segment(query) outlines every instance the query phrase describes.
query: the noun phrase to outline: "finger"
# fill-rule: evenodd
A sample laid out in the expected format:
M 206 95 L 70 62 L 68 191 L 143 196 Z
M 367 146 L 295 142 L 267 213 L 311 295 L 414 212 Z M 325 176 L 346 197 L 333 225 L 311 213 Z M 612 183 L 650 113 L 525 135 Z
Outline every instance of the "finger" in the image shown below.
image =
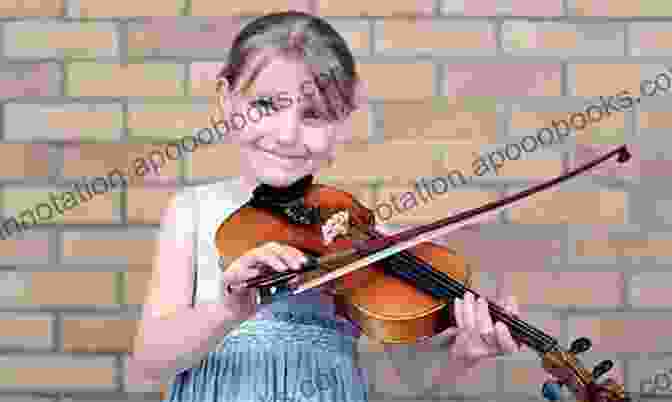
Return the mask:
M 516 343 L 513 339 L 507 327 L 501 322 L 497 322 L 495 325 L 496 340 L 501 349 L 501 351 L 509 354 L 517 351 L 518 347 Z
M 254 266 L 254 261 L 251 260 L 249 256 L 243 256 L 225 269 L 222 273 L 222 280 L 229 282 L 241 282 L 250 278 L 257 276 L 261 274 L 261 266 Z
M 227 279 L 232 280 L 236 282 L 241 282 L 255 277 L 261 275 L 262 271 L 260 266 L 255 267 L 249 267 L 245 268 L 237 269 L 231 272 L 233 278 Z
M 454 299 L 454 315 L 456 323 L 456 327 L 461 328 L 465 327 L 464 326 L 463 313 L 463 308 L 464 300 L 459 298 L 455 298 L 457 299 Z
M 493 332 L 493 323 L 490 315 L 487 301 L 485 297 L 480 297 L 476 304 L 476 308 L 477 312 L 476 315 L 476 323 L 478 331 L 483 334 L 487 334 Z
M 463 319 L 464 329 L 470 332 L 476 330 L 475 323 L 475 314 L 474 297 L 472 293 L 467 293 L 464 298 L 463 309 Z
M 277 255 L 275 254 L 264 254 L 263 255 L 261 251 L 254 254 L 247 256 L 248 257 L 245 262 L 247 267 L 246 271 L 254 267 L 255 264 L 261 264 L 266 266 L 276 271 L 280 272 L 284 272 L 290 269 L 286 262 Z
M 308 261 L 308 257 L 303 252 L 296 248 L 295 247 L 287 246 L 286 249 L 291 255 L 297 265 L 297 269 L 301 269 Z
M 289 246 L 285 246 L 275 242 L 269 242 L 264 248 L 268 250 L 268 252 L 273 254 L 277 257 L 281 259 L 289 268 L 296 270 L 300 269 L 302 265 L 302 260 L 303 254 L 298 250 L 294 248 Z

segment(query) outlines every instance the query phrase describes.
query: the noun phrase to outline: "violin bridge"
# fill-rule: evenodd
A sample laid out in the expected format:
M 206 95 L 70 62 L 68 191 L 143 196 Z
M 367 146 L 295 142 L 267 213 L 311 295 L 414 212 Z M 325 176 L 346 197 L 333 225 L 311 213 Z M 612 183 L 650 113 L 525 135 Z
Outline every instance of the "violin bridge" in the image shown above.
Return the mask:
M 350 221 L 349 212 L 346 210 L 341 210 L 331 215 L 321 227 L 322 239 L 325 246 L 330 245 L 337 236 L 349 234 L 350 226 Z

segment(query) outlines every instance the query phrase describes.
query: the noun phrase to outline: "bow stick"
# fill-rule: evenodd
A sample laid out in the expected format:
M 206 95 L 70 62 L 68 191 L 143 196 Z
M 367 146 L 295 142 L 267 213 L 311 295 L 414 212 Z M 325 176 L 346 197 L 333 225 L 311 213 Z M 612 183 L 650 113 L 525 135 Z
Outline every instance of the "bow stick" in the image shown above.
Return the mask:
M 358 254 L 366 256 L 349 264 L 329 272 L 299 285 L 291 292 L 293 296 L 336 279 L 421 243 L 457 230 L 465 226 L 479 222 L 521 203 L 528 197 L 578 175 L 617 155 L 617 161 L 621 164 L 626 162 L 632 157 L 625 144 L 618 148 L 566 174 L 518 193 L 505 199 L 491 202 L 480 207 L 462 212 L 454 216 L 384 237 L 366 240 L 360 240 L 353 242 L 353 248 L 338 253 L 339 255 L 348 254 Z

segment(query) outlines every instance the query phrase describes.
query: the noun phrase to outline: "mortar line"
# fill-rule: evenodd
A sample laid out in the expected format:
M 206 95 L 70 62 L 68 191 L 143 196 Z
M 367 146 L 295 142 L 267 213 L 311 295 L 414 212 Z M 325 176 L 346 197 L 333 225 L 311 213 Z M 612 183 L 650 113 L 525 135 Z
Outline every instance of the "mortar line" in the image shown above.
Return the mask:
M 376 40 L 377 35 L 375 35 L 376 28 L 375 30 L 376 21 L 370 17 L 364 18 L 367 23 L 367 26 L 369 37 L 368 43 L 369 47 L 368 56 L 373 57 L 378 52 L 375 46 Z M 318 1 L 320 0 L 315 0 Z
M 116 25 L 117 29 L 118 43 L 118 52 L 119 62 L 122 68 L 127 68 L 129 63 L 128 39 L 129 29 L 129 21 L 119 20 Z
M 624 22 L 623 25 L 623 34 L 624 42 L 623 40 L 624 48 L 624 55 L 627 56 L 632 56 L 632 55 L 629 49 L 630 49 L 630 25 L 628 22 Z

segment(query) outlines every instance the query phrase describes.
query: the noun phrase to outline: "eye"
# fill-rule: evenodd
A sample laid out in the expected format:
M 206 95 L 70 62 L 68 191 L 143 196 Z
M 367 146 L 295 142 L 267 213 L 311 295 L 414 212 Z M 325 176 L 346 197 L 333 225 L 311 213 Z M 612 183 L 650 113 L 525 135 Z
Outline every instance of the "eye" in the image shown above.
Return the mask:
M 330 121 L 329 117 L 318 109 L 310 108 L 304 111 L 305 119 L 310 125 L 319 126 L 329 123 Z
M 322 119 L 326 118 L 326 116 L 318 110 L 316 109 L 309 109 L 305 111 L 306 115 L 316 119 Z
M 257 107 L 261 107 L 265 109 L 272 108 L 274 107 L 274 103 L 271 97 L 262 97 L 250 102 L 250 106 Z

